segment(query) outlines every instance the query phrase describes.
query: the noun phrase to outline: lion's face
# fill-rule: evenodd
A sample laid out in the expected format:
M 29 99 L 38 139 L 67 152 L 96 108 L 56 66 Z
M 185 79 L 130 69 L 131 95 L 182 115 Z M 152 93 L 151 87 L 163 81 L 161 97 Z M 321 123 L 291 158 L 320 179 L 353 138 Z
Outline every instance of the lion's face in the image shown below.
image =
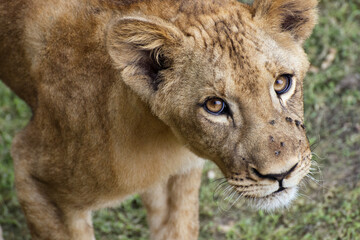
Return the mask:
M 194 17 L 183 15 L 173 22 L 175 27 L 167 25 L 166 30 L 172 33 L 162 39 L 165 43 L 149 53 L 156 56 L 153 61 L 159 64 L 146 69 L 133 67 L 124 68 L 127 74 L 123 79 L 146 72 L 147 76 L 157 74 L 154 79 L 144 77 L 151 87 L 151 91 L 132 86 L 150 105 L 154 113 L 170 127 L 178 138 L 195 153 L 216 163 L 224 174 L 228 182 L 244 197 L 253 200 L 259 208 L 271 209 L 288 204 L 295 196 L 297 185 L 309 171 L 311 155 L 303 121 L 303 79 L 309 65 L 301 46 L 302 42 L 310 33 L 314 24 L 315 12 L 305 11 L 304 16 L 285 21 L 286 16 L 280 7 L 258 2 L 251 8 L 239 4 L 225 8 L 227 12 L 206 14 Z M 147 61 L 139 51 L 136 56 L 141 59 L 141 64 L 148 64 L 151 59 Z M 294 3 L 288 7 L 300 8 L 301 3 Z M 270 26 L 267 22 L 271 17 L 275 17 Z M 188 21 L 189 25 L 184 26 L 183 21 Z M 279 27 L 273 24 L 279 21 Z M 153 35 L 152 40 L 151 44 L 155 44 Z M 162 25 L 163 21 L 155 24 Z M 146 20 L 145 24 L 151 24 Z

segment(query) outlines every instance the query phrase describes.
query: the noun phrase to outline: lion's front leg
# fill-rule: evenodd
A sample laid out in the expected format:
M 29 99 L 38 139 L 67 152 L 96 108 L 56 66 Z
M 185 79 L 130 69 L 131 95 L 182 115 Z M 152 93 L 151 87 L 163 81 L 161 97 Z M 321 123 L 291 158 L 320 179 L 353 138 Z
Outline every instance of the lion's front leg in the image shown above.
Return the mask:
M 61 207 L 47 195 L 48 189 L 35 179 L 33 178 L 24 171 L 19 170 L 20 167 L 17 168 L 16 182 L 17 192 L 20 203 L 25 214 L 26 218 L 33 240 L 95 240 L 92 224 L 91 215 L 90 211 L 64 207 Z
M 199 223 L 198 214 L 198 195 L 201 179 L 201 168 L 197 168 L 185 173 L 172 176 L 166 183 L 160 184 L 149 190 L 141 196 L 148 213 L 148 218 L 151 234 L 151 239 L 156 240 L 192 240 L 198 238 Z

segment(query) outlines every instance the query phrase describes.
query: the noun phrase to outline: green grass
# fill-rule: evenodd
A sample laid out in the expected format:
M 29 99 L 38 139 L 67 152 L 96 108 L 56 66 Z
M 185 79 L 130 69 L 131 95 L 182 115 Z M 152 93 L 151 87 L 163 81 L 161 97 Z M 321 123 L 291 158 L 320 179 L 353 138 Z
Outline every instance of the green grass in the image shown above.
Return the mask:
M 4 239 L 24 239 L 28 232 L 25 226 L 24 218 L 20 210 L 18 202 L 15 194 L 14 183 L 14 177 L 12 161 L 10 154 L 10 147 L 12 139 L 16 131 L 20 130 L 27 122 L 30 116 L 30 112 L 25 103 L 18 98 L 0 82 L 0 225 L 3 229 L 4 233 Z
M 217 178 L 221 176 L 213 164 L 208 163 L 204 171 L 203 180 L 200 197 L 201 202 L 200 209 L 201 226 L 199 240 L 218 239 L 279 239 L 283 240 L 314 239 L 358 239 L 360 235 L 360 93 L 360 79 L 354 82 L 343 80 L 360 73 L 360 0 L 337 1 L 329 0 L 321 0 L 320 5 L 320 19 L 312 37 L 307 41 L 305 46 L 311 60 L 312 68 L 305 81 L 305 114 L 307 129 L 311 142 L 317 142 L 315 159 L 321 167 L 323 173 L 316 177 L 321 180 L 319 184 L 312 182 L 300 191 L 304 196 L 299 197 L 289 209 L 279 212 L 269 214 L 261 211 L 254 212 L 240 205 L 225 213 L 219 210 L 213 199 L 213 192 L 216 185 L 207 178 L 207 171 L 215 171 Z M 0 223 L 6 240 L 18 240 L 29 239 L 28 231 L 16 197 L 13 182 L 14 178 L 10 153 L 10 147 L 13 135 L 25 125 L 30 116 L 30 112 L 24 103 L 11 93 L 4 85 L 0 83 Z M 148 239 L 149 235 L 146 222 L 146 214 L 139 198 L 134 196 L 117 208 L 98 211 L 94 215 L 94 223 L 97 239 Z M 326 68 L 321 68 L 332 49 L 336 50 L 335 60 Z

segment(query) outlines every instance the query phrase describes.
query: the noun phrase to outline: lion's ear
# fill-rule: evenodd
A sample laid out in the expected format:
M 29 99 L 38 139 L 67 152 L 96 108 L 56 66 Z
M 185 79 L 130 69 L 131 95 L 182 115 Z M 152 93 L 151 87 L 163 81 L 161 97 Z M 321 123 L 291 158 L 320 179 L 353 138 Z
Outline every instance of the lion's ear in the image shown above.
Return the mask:
M 265 29 L 267 29 L 276 35 L 276 32 L 289 32 L 295 41 L 297 41 L 301 43 L 309 37 L 316 23 L 317 19 L 317 0 L 255 0 L 253 6 L 254 15 L 255 19 L 261 21 L 261 22 Z
M 108 51 L 114 63 L 116 68 L 120 70 L 123 81 L 139 95 L 143 100 L 148 101 L 151 97 L 158 89 L 163 80 L 163 76 L 162 71 L 170 67 L 173 61 L 171 52 L 176 46 L 180 44 L 183 37 L 181 32 L 175 27 L 160 20 L 150 20 L 138 18 L 131 18 L 127 17 L 116 20 L 110 27 L 107 36 L 107 45 Z

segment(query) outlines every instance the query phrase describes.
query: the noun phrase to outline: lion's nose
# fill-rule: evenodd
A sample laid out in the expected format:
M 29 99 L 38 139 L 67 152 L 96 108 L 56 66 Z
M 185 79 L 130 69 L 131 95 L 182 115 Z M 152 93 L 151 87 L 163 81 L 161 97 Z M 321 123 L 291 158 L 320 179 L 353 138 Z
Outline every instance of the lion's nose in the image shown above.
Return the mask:
M 282 173 L 278 173 L 266 174 L 264 175 L 259 172 L 259 171 L 254 168 L 252 168 L 253 173 L 260 178 L 266 179 L 270 179 L 274 180 L 281 181 L 292 172 L 293 172 L 296 167 L 298 164 L 297 162 L 295 165 L 291 167 L 288 171 Z

